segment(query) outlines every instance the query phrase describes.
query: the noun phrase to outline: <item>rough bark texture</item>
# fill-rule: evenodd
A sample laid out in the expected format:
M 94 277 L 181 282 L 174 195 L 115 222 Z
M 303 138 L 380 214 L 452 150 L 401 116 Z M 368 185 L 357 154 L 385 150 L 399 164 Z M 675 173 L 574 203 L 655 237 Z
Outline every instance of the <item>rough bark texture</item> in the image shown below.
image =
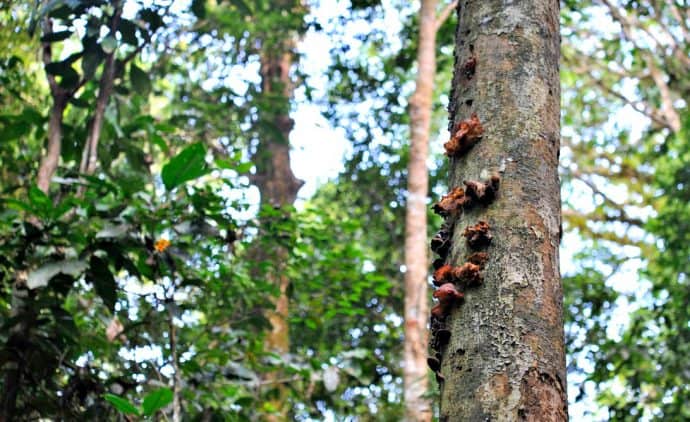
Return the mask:
M 428 371 L 426 363 L 426 345 L 428 341 L 428 334 L 426 326 L 429 308 L 428 303 L 427 275 L 428 271 L 427 239 L 427 219 L 428 171 L 426 162 L 428 155 L 428 149 L 433 89 L 436 69 L 435 55 L 436 21 L 436 0 L 422 0 L 420 11 L 420 21 L 419 44 L 417 55 L 418 70 L 415 91 L 410 100 L 410 131 L 411 135 L 408 170 L 408 192 L 406 208 L 405 235 L 405 301 L 404 305 L 405 331 L 404 354 L 404 396 L 406 421 L 431 421 L 431 401 L 423 396 L 428 393 Z
M 489 205 L 470 208 L 457 218 L 449 262 L 460 266 L 471 252 L 462 235 L 464 228 L 485 219 L 491 227 L 493 239 L 487 251 L 489 259 L 483 270 L 484 282 L 478 287 L 465 290 L 465 302 L 454 307 L 445 323 L 451 334 L 448 344 L 442 348 L 440 421 L 567 421 L 566 381 L 561 287 L 558 256 L 560 216 L 560 193 L 557 169 L 559 149 L 559 3 L 555 0 L 500 1 L 496 0 L 464 0 L 458 6 L 459 25 L 456 36 L 456 60 L 450 105 L 450 128 L 476 111 L 485 129 L 483 138 L 465 155 L 452 159 L 450 186 L 462 186 L 464 180 L 488 178 L 493 172 L 502 175 L 496 200 Z M 464 65 L 476 58 L 473 75 Z
M 260 192 L 262 205 L 270 205 L 276 207 L 292 205 L 303 182 L 296 178 L 291 169 L 289 151 L 289 136 L 294 123 L 289 114 L 289 103 L 293 90 L 289 74 L 293 59 L 290 42 L 283 48 L 265 52 L 261 59 L 262 95 L 273 100 L 269 111 L 265 111 L 261 118 L 268 119 L 280 131 L 280 136 L 265 135 L 261 137 L 257 151 L 253 159 L 257 170 L 253 180 Z M 288 322 L 289 302 L 287 291 L 290 282 L 284 271 L 285 264 L 289 251 L 282 247 L 278 246 L 270 251 L 257 251 L 256 262 L 271 260 L 273 264 L 266 277 L 280 289 L 280 295 L 275 301 L 275 309 L 267 314 L 272 327 L 265 340 L 266 349 L 282 355 L 289 353 L 289 327 Z M 271 388 L 275 388 L 278 394 L 272 404 L 278 411 L 270 420 L 285 420 L 289 411 L 286 396 L 286 389 L 279 383 L 280 373 L 269 373 L 263 382 Z

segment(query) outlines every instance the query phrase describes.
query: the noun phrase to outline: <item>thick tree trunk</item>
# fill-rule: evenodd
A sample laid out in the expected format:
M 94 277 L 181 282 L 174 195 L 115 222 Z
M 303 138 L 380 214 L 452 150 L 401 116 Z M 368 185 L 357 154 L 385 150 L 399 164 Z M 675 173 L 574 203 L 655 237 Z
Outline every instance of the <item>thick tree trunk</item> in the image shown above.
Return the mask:
M 459 25 L 456 36 L 456 61 L 450 106 L 451 127 L 476 113 L 484 128 L 484 137 L 466 153 L 451 159 L 451 187 L 463 187 L 463 181 L 489 178 L 493 174 L 500 175 L 500 186 L 495 200 L 465 208 L 455 219 L 449 263 L 460 266 L 473 251 L 463 234 L 464 229 L 482 220 L 488 222 L 494 240 L 485 249 L 489 259 L 482 269 L 483 284 L 465 289 L 464 302 L 450 306 L 445 323 L 451 337 L 440 348 L 441 421 L 479 421 L 492 420 L 567 421 L 566 380 L 561 286 L 558 257 L 560 217 L 560 193 L 557 169 L 559 150 L 559 4 L 557 0 L 529 0 L 517 2 L 464 0 L 458 8 Z
M 405 330 L 404 355 L 404 397 L 406 421 L 431 421 L 431 409 L 430 400 L 424 397 L 428 391 L 428 371 L 426 363 L 428 300 L 427 275 L 428 271 L 427 239 L 427 214 L 426 201 L 428 194 L 428 171 L 426 161 L 428 157 L 428 149 L 434 79 L 436 70 L 435 54 L 436 20 L 436 0 L 423 0 L 420 9 L 420 21 L 419 44 L 417 55 L 418 71 L 415 91 L 410 100 L 410 146 L 408 170 L 408 192 L 406 208 L 405 235 L 405 302 L 404 306 Z
M 290 166 L 289 145 L 289 136 L 294 123 L 289 114 L 289 106 L 293 90 L 289 73 L 293 60 L 290 42 L 284 48 L 265 52 L 261 59 L 262 95 L 272 101 L 270 110 L 265 110 L 260 118 L 276 127 L 281 136 L 265 135 L 261 137 L 258 147 L 253 159 L 257 170 L 253 180 L 260 192 L 262 205 L 277 207 L 292 205 L 303 182 L 296 178 Z M 278 245 L 270 251 L 256 250 L 256 262 L 270 260 L 272 264 L 265 277 L 278 286 L 280 294 L 275 301 L 275 309 L 267 314 L 272 327 L 265 340 L 267 350 L 283 355 L 289 353 L 289 329 L 288 320 L 289 302 L 287 291 L 290 281 L 286 275 L 285 266 L 289 251 Z M 271 420 L 285 420 L 289 411 L 286 398 L 286 387 L 280 384 L 280 373 L 270 373 L 264 378 L 264 383 L 279 393 L 272 403 L 278 411 Z

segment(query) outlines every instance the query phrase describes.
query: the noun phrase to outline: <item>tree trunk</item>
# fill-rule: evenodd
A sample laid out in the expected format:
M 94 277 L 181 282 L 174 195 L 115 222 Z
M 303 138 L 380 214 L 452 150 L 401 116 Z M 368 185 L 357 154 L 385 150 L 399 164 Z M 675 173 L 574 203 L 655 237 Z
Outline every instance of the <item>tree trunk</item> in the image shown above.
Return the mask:
M 428 312 L 427 274 L 428 268 L 427 243 L 427 216 L 426 199 L 428 195 L 428 172 L 426 162 L 428 155 L 428 149 L 434 79 L 436 70 L 435 54 L 436 22 L 436 0 L 422 0 L 420 14 L 419 45 L 417 55 L 418 70 L 415 91 L 410 100 L 410 145 L 408 169 L 408 192 L 406 208 L 405 235 L 405 307 L 404 311 L 405 325 L 404 360 L 403 364 L 405 415 L 407 421 L 431 421 L 431 401 L 423 396 L 428 393 L 428 370 L 426 364 L 426 345 L 428 338 L 426 325 Z
M 467 151 L 451 159 L 450 187 L 463 187 L 463 181 L 488 179 L 491 175 L 501 175 L 496 198 L 488 196 L 477 202 L 478 190 L 465 185 L 473 205 L 464 204 L 464 211 L 452 218 L 454 225 L 449 263 L 458 267 L 480 246 L 465 228 L 482 220 L 488 222 L 493 240 L 483 249 L 489 256 L 482 269 L 483 283 L 464 288 L 464 301 L 449 306 L 444 324 L 450 337 L 440 347 L 441 421 L 484 421 L 488 420 L 567 421 L 566 380 L 561 286 L 558 257 L 560 218 L 560 191 L 558 175 L 559 135 L 559 3 L 555 0 L 529 0 L 517 2 L 464 0 L 459 5 L 453 83 L 449 107 L 451 128 L 476 113 L 484 128 L 483 138 Z
M 289 73 L 293 60 L 292 43 L 286 42 L 282 49 L 276 48 L 271 51 L 265 51 L 261 59 L 262 97 L 271 100 L 270 107 L 264 109 L 260 117 L 265 123 L 272 124 L 280 135 L 263 133 L 253 160 L 257 169 L 253 179 L 260 192 L 262 206 L 282 207 L 293 204 L 301 187 L 303 182 L 295 177 L 291 169 L 289 151 L 289 136 L 294 123 L 289 114 L 289 106 L 293 91 Z M 276 308 L 267 314 L 272 328 L 265 340 L 266 350 L 283 355 L 289 353 L 289 331 L 288 320 L 289 302 L 287 291 L 290 281 L 286 275 L 285 266 L 289 253 L 286 248 L 277 245 L 270 251 L 256 249 L 254 258 L 257 262 L 271 261 L 269 272 L 264 276 L 279 288 L 280 294 L 274 302 Z M 285 420 L 289 410 L 287 406 L 287 390 L 280 382 L 280 373 L 274 372 L 265 376 L 264 383 L 278 392 L 271 404 L 278 411 L 269 420 Z
M 61 153 L 62 127 L 63 114 L 67 103 L 66 95 L 53 95 L 54 104 L 51 109 L 48 127 L 48 140 L 46 152 L 43 156 L 40 163 L 37 178 L 37 185 L 44 193 L 48 194 L 51 180 L 57 168 Z

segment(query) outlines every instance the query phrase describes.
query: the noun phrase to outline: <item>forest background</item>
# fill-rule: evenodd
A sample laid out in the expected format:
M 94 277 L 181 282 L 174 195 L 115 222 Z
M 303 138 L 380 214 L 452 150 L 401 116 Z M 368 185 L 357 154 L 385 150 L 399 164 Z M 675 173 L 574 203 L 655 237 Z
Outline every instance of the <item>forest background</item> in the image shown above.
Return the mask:
M 414 90 L 419 21 L 416 1 L 143 1 L 51 0 L 0 3 L 0 278 L 0 345 L 2 416 L 8 419 L 121 417 L 256 420 L 284 414 L 295 420 L 400 420 L 404 412 L 402 368 L 404 278 L 403 253 L 409 135 L 409 98 Z M 564 220 L 562 250 L 570 411 L 575 420 L 682 420 L 690 418 L 690 373 L 685 358 L 690 352 L 690 114 L 690 6 L 685 0 L 633 1 L 561 1 L 562 132 L 560 165 Z M 447 190 L 441 146 L 444 142 L 456 20 L 451 12 L 438 28 L 431 136 L 429 204 Z M 429 227 L 439 227 L 439 218 L 428 213 Z M 318 182 L 305 169 L 320 169 Z

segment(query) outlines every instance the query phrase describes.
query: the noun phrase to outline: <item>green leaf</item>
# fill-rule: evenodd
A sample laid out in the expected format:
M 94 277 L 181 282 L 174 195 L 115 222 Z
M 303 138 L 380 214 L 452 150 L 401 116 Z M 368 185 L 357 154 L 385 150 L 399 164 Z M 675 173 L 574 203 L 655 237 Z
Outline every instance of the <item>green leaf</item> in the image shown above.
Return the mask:
M 251 15 L 252 11 L 245 1 L 241 0 L 230 0 L 230 3 L 234 5 L 243 15 Z
M 136 24 L 129 20 L 121 19 L 119 26 L 119 31 L 122 37 L 122 41 L 133 46 L 138 46 L 138 40 L 136 35 L 137 29 Z
M 139 415 L 140 413 L 139 409 L 135 407 L 132 403 L 118 396 L 111 394 L 104 394 L 104 399 L 109 402 L 119 411 L 125 414 L 130 414 Z
M 101 43 L 101 46 L 103 50 L 106 54 L 110 54 L 114 52 L 117 47 L 117 40 L 111 35 L 109 35 L 105 37 Z
M 98 66 L 104 58 L 105 55 L 100 45 L 96 41 L 95 37 L 87 37 L 83 39 L 83 47 L 84 55 L 82 59 L 81 65 L 84 76 L 87 79 L 92 78 L 95 73 Z
M 63 30 L 65 31 L 59 31 L 50 33 L 45 35 L 41 37 L 41 42 L 48 42 L 48 43 L 61 41 L 66 39 L 70 37 L 72 35 L 72 31 L 68 30 Z
M 137 66 L 133 62 L 130 66 L 130 81 L 135 92 L 136 92 L 142 95 L 146 95 L 150 92 L 151 88 L 151 83 L 148 74 L 143 70 Z
M 206 150 L 203 144 L 199 143 L 195 143 L 186 148 L 173 158 L 163 167 L 161 175 L 166 189 L 171 190 L 184 183 L 198 178 L 210 172 L 205 161 Z
M 142 405 L 144 415 L 151 416 L 159 410 L 168 405 L 173 399 L 173 393 L 171 389 L 167 388 L 162 388 L 155 390 L 145 396 Z
M 65 260 L 63 261 L 47 263 L 28 274 L 27 283 L 27 287 L 30 289 L 46 286 L 51 279 L 58 274 L 67 274 L 77 278 L 87 267 L 86 262 L 78 260 Z
M 29 190 L 28 194 L 28 198 L 35 211 L 41 216 L 46 216 L 51 211 L 53 206 L 51 201 L 49 197 L 41 190 L 36 186 L 32 186 Z
M 206 16 L 206 8 L 205 6 L 206 0 L 192 0 L 191 6 L 191 10 L 194 15 L 199 19 L 204 19 Z
M 86 274 L 86 280 L 93 284 L 97 294 L 101 297 L 104 303 L 112 312 L 114 308 L 117 297 L 117 284 L 113 276 L 108 267 L 107 262 L 96 256 L 91 256 L 89 268 Z

